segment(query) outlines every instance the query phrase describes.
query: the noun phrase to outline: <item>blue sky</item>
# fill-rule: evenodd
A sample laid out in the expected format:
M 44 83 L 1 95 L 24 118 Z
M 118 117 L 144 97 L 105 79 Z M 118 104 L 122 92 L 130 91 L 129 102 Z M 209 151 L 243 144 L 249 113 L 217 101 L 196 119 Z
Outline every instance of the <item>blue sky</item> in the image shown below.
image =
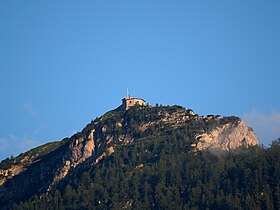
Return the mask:
M 192 109 L 200 115 L 215 114 L 241 116 L 257 132 L 260 141 L 267 145 L 280 136 L 280 101 L 279 97 L 280 59 L 280 1 L 237 0 L 233 1 L 218 0 L 210 1 L 177 1 L 151 0 L 133 1 L 103 1 L 99 0 L 81 1 L 40 1 L 2 0 L 0 4 L 0 103 L 0 160 L 12 154 L 16 155 L 38 145 L 68 137 L 80 130 L 91 120 L 118 106 L 125 95 L 128 87 L 132 96 L 144 98 L 149 104 L 180 105 Z

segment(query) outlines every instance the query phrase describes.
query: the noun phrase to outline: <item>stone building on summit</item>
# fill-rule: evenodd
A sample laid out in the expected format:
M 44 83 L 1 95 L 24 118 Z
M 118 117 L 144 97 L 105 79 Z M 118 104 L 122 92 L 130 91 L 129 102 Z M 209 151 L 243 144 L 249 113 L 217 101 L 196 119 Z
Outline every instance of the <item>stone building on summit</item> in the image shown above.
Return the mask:
M 122 99 L 122 105 L 119 107 L 124 110 L 128 110 L 131 107 L 137 105 L 142 106 L 146 106 L 146 104 L 145 100 L 144 100 L 140 98 L 133 98 L 129 95 L 127 95 L 127 97 Z

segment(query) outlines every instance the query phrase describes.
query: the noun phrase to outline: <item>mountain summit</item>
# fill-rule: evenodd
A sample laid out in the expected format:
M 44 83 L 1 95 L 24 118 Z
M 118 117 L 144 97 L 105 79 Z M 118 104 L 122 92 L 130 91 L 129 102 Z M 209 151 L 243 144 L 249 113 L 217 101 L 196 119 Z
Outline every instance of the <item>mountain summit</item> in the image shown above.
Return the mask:
M 0 164 L 0 207 L 8 206 L 25 201 L 35 202 L 41 202 L 42 196 L 60 196 L 64 193 L 73 193 L 69 186 L 79 186 L 75 178 L 86 172 L 92 174 L 92 178 L 84 177 L 95 190 L 101 188 L 95 185 L 102 176 L 108 178 L 108 174 L 101 174 L 101 167 L 109 167 L 111 160 L 121 172 L 115 169 L 109 173 L 111 177 L 119 177 L 126 188 L 130 189 L 129 183 L 122 181 L 129 177 L 120 177 L 123 172 L 130 177 L 137 171 L 141 172 L 142 168 L 150 166 L 159 166 L 160 162 L 171 155 L 182 154 L 194 156 L 203 151 L 223 153 L 234 151 L 239 148 L 246 148 L 258 144 L 258 140 L 252 129 L 247 126 L 239 117 L 222 117 L 218 115 L 199 116 L 190 109 L 186 109 L 180 106 L 148 106 L 143 99 L 128 97 L 123 99 L 123 104 L 117 109 L 110 111 L 86 125 L 84 129 L 71 137 L 57 142 L 52 142 L 33 149 L 14 158 L 3 160 Z M 92 205 L 97 206 L 103 202 L 106 208 L 117 204 L 124 208 L 130 208 L 136 201 L 123 191 L 120 199 L 115 203 L 107 197 L 99 197 L 95 193 Z M 168 161 L 181 161 L 174 159 Z M 111 185 L 109 179 L 107 185 Z M 159 181 L 155 178 L 154 182 Z M 96 180 L 92 182 L 88 180 Z

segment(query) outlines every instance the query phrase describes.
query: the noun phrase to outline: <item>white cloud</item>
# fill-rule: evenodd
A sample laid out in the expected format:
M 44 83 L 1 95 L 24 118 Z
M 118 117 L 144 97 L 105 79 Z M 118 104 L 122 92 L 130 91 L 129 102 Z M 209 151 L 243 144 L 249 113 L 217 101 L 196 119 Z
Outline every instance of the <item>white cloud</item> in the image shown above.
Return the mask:
M 31 149 L 38 145 L 39 144 L 35 141 L 31 139 L 24 137 L 19 141 L 19 142 L 17 146 L 19 150 L 24 151 L 30 150 Z
M 0 136 L 0 160 L 4 159 L 11 156 L 11 155 L 16 156 L 21 153 L 25 152 L 41 144 L 41 142 L 33 140 L 33 139 L 25 135 L 19 135 L 11 134 L 9 135 L 5 134 L 4 136 Z M 46 127 L 41 121 L 41 119 L 39 115 L 34 106 L 30 103 L 26 103 L 18 106 L 19 110 L 27 115 L 29 119 L 24 119 L 26 123 L 30 123 L 31 131 L 29 130 L 28 134 L 35 136 L 41 136 L 39 135 L 44 129 L 45 131 Z
M 34 118 L 38 117 L 38 113 L 36 111 L 34 107 L 31 103 L 28 103 L 20 105 L 20 109 L 22 110 L 29 115 Z
M 43 122 L 39 114 L 36 110 L 34 106 L 30 103 L 26 103 L 18 106 L 20 110 L 26 114 L 30 117 L 31 117 L 31 121 L 29 121 L 37 127 L 35 129 L 34 127 L 33 133 L 38 134 L 47 127 L 46 126 Z
M 37 146 L 38 146 L 38 142 L 26 137 L 27 136 L 19 137 L 16 136 L 12 134 L 6 137 L 0 137 L 0 161 L 12 155 L 16 156 L 21 153 L 25 152 Z
M 243 114 L 243 118 L 248 125 L 249 126 L 253 128 L 257 135 L 259 139 L 259 142 L 262 143 L 262 142 L 266 145 L 270 144 L 272 140 L 275 140 L 280 137 L 280 112 L 276 110 L 272 110 L 268 113 L 265 113 L 259 110 L 254 108 L 250 112 Z

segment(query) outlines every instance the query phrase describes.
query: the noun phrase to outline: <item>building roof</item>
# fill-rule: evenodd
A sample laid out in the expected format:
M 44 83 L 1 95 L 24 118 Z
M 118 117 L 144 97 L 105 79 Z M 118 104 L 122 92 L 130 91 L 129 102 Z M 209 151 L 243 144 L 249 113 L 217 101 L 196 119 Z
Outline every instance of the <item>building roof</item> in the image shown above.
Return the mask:
M 127 97 L 123 99 L 128 100 L 136 100 L 134 99 L 139 100 L 141 100 L 145 102 L 147 102 L 143 99 L 139 98 L 130 98 L 132 97 L 128 98 Z

